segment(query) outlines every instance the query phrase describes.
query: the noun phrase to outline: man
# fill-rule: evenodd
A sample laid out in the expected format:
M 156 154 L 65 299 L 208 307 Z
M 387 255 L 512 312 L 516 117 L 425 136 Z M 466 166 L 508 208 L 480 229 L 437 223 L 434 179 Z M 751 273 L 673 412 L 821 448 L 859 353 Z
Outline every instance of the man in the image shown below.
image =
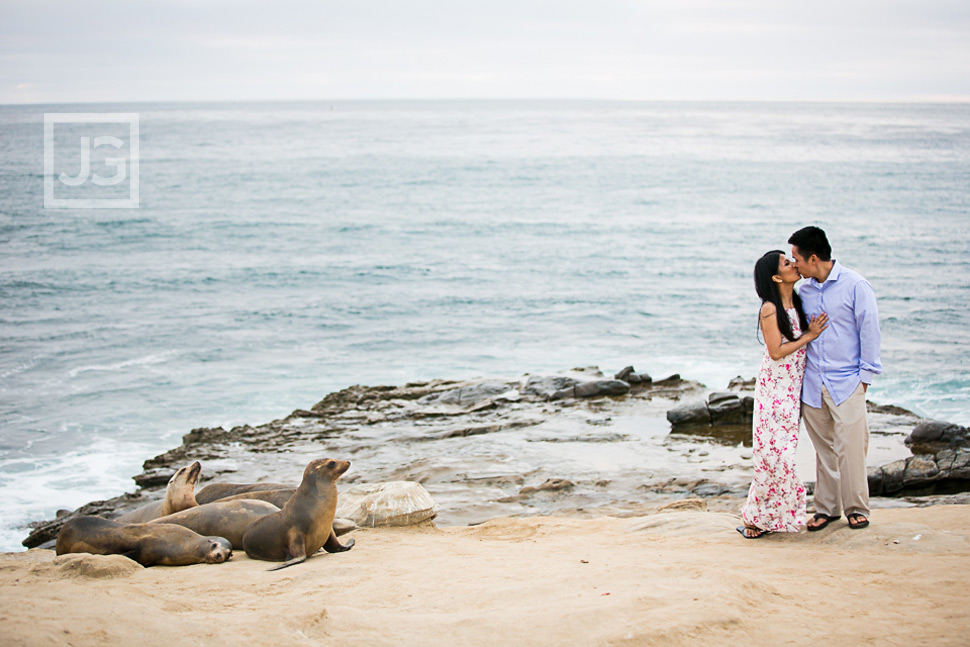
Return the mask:
M 806 316 L 810 317 L 825 312 L 829 319 L 828 328 L 808 345 L 806 366 L 802 390 L 802 418 L 816 451 L 817 480 L 814 497 L 817 514 L 806 524 L 809 531 L 818 531 L 839 518 L 844 510 L 850 529 L 860 529 L 869 525 L 869 497 L 866 461 L 869 433 L 866 411 L 866 392 L 875 374 L 880 374 L 880 335 L 876 303 L 872 286 L 865 278 L 831 258 L 831 248 L 824 231 L 810 225 L 794 233 L 789 239 L 797 271 L 807 280 L 798 290 Z

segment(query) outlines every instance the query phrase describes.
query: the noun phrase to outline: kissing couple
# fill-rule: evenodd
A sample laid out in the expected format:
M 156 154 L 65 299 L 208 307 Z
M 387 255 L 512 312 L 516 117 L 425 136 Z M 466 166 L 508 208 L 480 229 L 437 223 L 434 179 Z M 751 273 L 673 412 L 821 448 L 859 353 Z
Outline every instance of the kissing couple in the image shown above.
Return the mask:
M 870 514 L 866 459 L 869 436 L 865 395 L 874 375 L 881 373 L 879 324 L 875 296 L 869 281 L 831 257 L 831 247 L 823 230 L 810 225 L 795 232 L 789 239 L 791 258 L 781 251 L 769 251 L 755 263 L 754 277 L 756 291 L 762 302 L 758 323 L 766 347 L 757 379 L 752 426 L 754 475 L 741 515 L 744 525 L 736 529 L 748 540 L 776 532 L 819 531 L 845 514 L 849 529 L 867 528 Z M 797 474 L 795 457 L 801 420 L 816 450 L 815 515 L 807 521 L 805 488 Z M 795 284 L 801 279 L 806 279 L 796 291 Z

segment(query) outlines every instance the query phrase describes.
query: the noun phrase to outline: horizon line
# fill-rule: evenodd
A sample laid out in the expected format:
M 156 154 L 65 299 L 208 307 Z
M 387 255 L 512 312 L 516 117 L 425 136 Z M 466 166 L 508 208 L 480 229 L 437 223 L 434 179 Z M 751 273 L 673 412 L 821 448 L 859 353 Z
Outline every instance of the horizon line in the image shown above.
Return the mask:
M 871 105 L 901 104 L 910 105 L 954 105 L 970 103 L 970 96 L 959 95 L 900 99 L 720 99 L 713 98 L 701 99 L 655 98 L 651 99 L 568 97 L 477 97 L 473 98 L 447 97 L 427 97 L 423 98 L 405 97 L 357 98 L 341 97 L 337 98 L 229 99 L 149 99 L 95 100 L 0 103 L 0 107 L 124 104 L 166 103 L 177 104 L 266 104 L 289 103 L 392 103 L 414 103 L 425 102 L 458 103 L 563 102 L 610 103 L 723 104 L 838 104 Z

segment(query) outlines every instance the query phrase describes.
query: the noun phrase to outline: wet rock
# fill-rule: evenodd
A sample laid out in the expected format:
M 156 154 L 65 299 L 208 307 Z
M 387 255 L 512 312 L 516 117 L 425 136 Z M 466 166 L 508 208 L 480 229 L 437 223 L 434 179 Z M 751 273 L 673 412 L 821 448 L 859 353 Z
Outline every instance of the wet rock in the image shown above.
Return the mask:
M 736 392 L 712 392 L 708 398 L 707 405 L 710 415 L 712 425 L 739 425 L 751 421 L 747 417 L 744 404 Z
M 555 478 L 551 478 L 536 486 L 527 486 L 520 489 L 517 495 L 497 499 L 501 503 L 520 503 L 532 496 L 541 493 L 552 493 L 571 490 L 576 486 L 573 482 L 567 479 Z
M 159 469 L 148 469 L 144 472 L 133 479 L 139 487 L 146 488 L 150 488 L 167 485 L 173 474 L 171 470 L 167 468 Z
M 714 405 L 728 401 L 734 401 L 739 400 L 738 394 L 731 391 L 713 391 L 708 395 L 707 402 L 709 406 Z
M 312 411 L 301 409 L 295 409 L 290 415 L 290 417 L 299 418 L 323 418 L 327 415 L 321 412 Z
M 534 395 L 545 399 L 549 399 L 556 393 L 573 387 L 579 383 L 579 380 L 570 377 L 562 376 L 531 376 L 526 382 L 522 389 L 523 393 Z
M 576 398 L 586 398 L 606 396 L 619 396 L 624 395 L 630 391 L 630 384 L 620 380 L 596 380 L 598 381 L 584 382 L 579 383 L 574 386 L 555 392 L 550 396 L 549 400 L 558 400 L 571 397 Z
M 907 461 L 906 469 L 904 475 L 904 480 L 907 484 L 914 485 L 921 485 L 931 481 L 941 472 L 935 460 L 922 456 L 915 456 Z
M 882 468 L 878 467 L 867 467 L 867 477 L 869 493 L 872 496 L 879 496 L 883 494 L 884 489 Z
M 727 494 L 732 492 L 731 488 L 721 484 L 713 483 L 707 483 L 693 488 L 689 491 L 693 496 L 703 498 L 709 498 Z
M 942 450 L 962 446 L 970 445 L 970 429 L 946 422 L 934 420 L 926 420 L 918 423 L 904 441 L 907 446 L 911 447 L 914 454 L 934 454 Z
M 868 475 L 870 494 L 888 496 L 907 496 L 917 494 L 925 495 L 938 493 L 949 494 L 956 492 L 970 491 L 970 448 L 946 449 L 934 455 L 923 454 L 892 462 L 877 468 L 869 468 Z
M 741 376 L 737 376 L 729 381 L 728 390 L 735 391 L 754 391 L 756 384 L 756 378 L 754 377 L 746 379 Z
M 627 416 L 646 416 L 654 426 L 673 400 L 691 402 L 698 431 L 688 432 L 722 444 L 750 443 L 750 425 L 712 424 L 711 404 L 721 420 L 737 419 L 738 401 L 750 416 L 750 394 L 732 387 L 708 399 L 705 386 L 675 376 L 650 382 L 607 379 L 595 367 L 556 375 L 526 376 L 515 382 L 499 379 L 413 381 L 403 386 L 354 386 L 326 396 L 314 406 L 262 425 L 192 429 L 180 446 L 145 462 L 138 494 L 92 503 L 56 520 L 38 523 L 25 545 L 34 546 L 52 542 L 64 521 L 86 513 L 110 518 L 161 497 L 170 474 L 181 465 L 200 459 L 206 479 L 244 483 L 289 481 L 299 476 L 309 459 L 330 455 L 354 461 L 356 470 L 341 481 L 349 488 L 355 481 L 421 481 L 439 498 L 449 524 L 531 511 L 540 514 L 572 513 L 580 509 L 629 511 L 629 491 L 642 481 L 626 477 L 613 479 L 613 475 L 567 468 L 554 479 L 537 485 L 549 474 L 511 466 L 515 461 L 504 441 L 512 443 L 617 443 L 635 440 Z M 726 486 L 696 481 L 698 473 L 749 469 L 751 465 L 710 465 L 701 459 L 685 462 L 682 483 L 648 487 L 637 500 L 683 498 L 700 486 L 699 494 L 716 497 Z M 931 467 L 915 465 L 909 475 L 932 479 L 932 488 L 947 474 L 950 488 L 957 478 L 970 478 L 970 458 L 953 450 L 936 455 L 940 476 L 929 476 Z M 431 516 L 434 502 L 405 509 L 399 517 L 411 521 Z M 495 453 L 471 464 L 463 454 L 465 446 L 477 452 L 494 444 Z M 901 438 L 913 428 L 916 418 L 894 420 L 892 431 Z M 374 460 L 375 452 L 402 456 L 400 464 Z M 425 444 L 440 440 L 455 461 L 442 460 L 439 447 Z M 683 453 L 683 439 L 676 439 L 665 450 Z M 490 443 L 484 435 L 502 431 L 501 442 Z M 548 398 L 565 389 L 570 395 L 553 403 Z M 617 374 L 630 380 L 635 373 L 632 366 Z M 401 453 L 386 450 L 388 443 L 401 443 Z M 349 490 L 338 499 L 348 505 L 354 493 Z M 361 510 L 362 522 L 381 523 Z M 492 497 L 514 494 L 508 505 Z M 905 463 L 899 475 L 900 484 L 906 481 Z M 577 392 L 596 399 L 592 401 L 577 398 Z M 565 485 L 568 480 L 588 487 Z M 478 483 L 478 477 L 495 481 Z M 560 446 L 565 451 L 582 450 Z
M 671 425 L 671 433 L 685 433 L 708 436 L 727 442 L 750 442 L 750 429 L 755 399 L 751 395 L 734 390 L 712 391 L 705 400 L 697 400 L 685 402 L 667 411 L 666 416 Z
M 645 373 L 636 373 L 634 368 L 632 365 L 626 367 L 614 375 L 614 379 L 623 381 L 631 384 L 652 383 L 652 377 Z
M 393 481 L 388 483 L 368 484 L 355 486 L 339 494 L 336 517 L 350 520 L 362 527 L 407 526 L 433 519 L 437 514 L 439 507 L 425 488 L 417 483 L 406 481 Z
M 893 405 L 880 405 L 867 400 L 867 411 L 870 413 L 886 414 L 892 416 L 897 416 L 910 417 L 916 419 L 920 418 L 916 414 L 904 408 Z
M 938 464 L 947 464 L 945 472 L 951 478 L 965 480 L 970 479 L 970 449 L 966 448 L 960 448 L 953 450 L 945 450 L 937 455 Z M 945 471 L 941 467 L 941 472 Z
M 523 496 L 542 491 L 558 491 L 570 489 L 574 488 L 574 483 L 566 479 L 552 478 L 554 479 L 548 479 L 537 487 L 528 486 L 523 488 L 518 493 Z
M 745 410 L 746 419 L 750 420 L 753 415 L 754 403 L 755 401 L 753 396 L 749 395 L 742 395 L 741 400 Z
M 882 492 L 887 494 L 902 491 L 905 481 L 904 481 L 907 459 L 902 459 L 890 463 L 882 467 Z
M 679 405 L 671 409 L 666 412 L 666 417 L 673 427 L 674 432 L 683 427 L 702 425 L 711 425 L 711 415 L 708 409 L 707 403 L 703 401 L 690 401 Z
M 331 414 L 354 410 L 368 410 L 388 401 L 399 400 L 417 400 L 428 395 L 452 389 L 463 382 L 452 380 L 433 380 L 426 382 L 411 382 L 402 387 L 381 385 L 373 386 L 356 385 L 328 395 L 322 400 L 313 406 L 310 410 L 318 414 Z
M 686 479 L 674 477 L 660 483 L 648 483 L 640 486 L 638 488 L 658 493 L 686 493 L 704 484 L 708 483 L 707 479 Z
M 74 518 L 82 516 L 99 516 L 107 518 L 111 516 L 120 509 L 131 508 L 146 501 L 146 497 L 134 494 L 127 494 L 111 499 L 91 502 L 69 513 L 60 515 L 53 520 L 34 523 L 30 534 L 22 541 L 22 545 L 27 548 L 36 548 L 56 540 L 58 533 L 63 525 Z
M 420 404 L 436 404 L 455 405 L 465 407 L 473 405 L 487 399 L 504 393 L 510 390 L 515 385 L 503 383 L 487 381 L 428 395 L 419 399 Z

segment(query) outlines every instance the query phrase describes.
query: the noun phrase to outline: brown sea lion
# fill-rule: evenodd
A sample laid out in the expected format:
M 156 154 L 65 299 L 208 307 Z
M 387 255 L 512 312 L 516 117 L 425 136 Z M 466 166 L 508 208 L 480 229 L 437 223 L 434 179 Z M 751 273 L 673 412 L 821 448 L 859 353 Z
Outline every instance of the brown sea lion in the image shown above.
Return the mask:
M 74 518 L 65 524 L 59 532 L 55 548 L 57 556 L 68 553 L 87 553 L 104 555 L 115 554 L 123 555 L 145 566 L 160 565 L 175 566 L 202 563 L 223 563 L 231 557 L 232 549 L 229 541 L 221 537 L 205 537 L 181 526 L 169 524 L 123 524 L 93 516 Z
M 284 561 L 284 563 L 268 570 L 276 570 L 302 562 L 322 548 L 331 553 L 349 550 L 356 543 L 351 538 L 346 545 L 341 545 L 332 529 L 337 500 L 336 480 L 350 467 L 350 462 L 331 459 L 317 459 L 310 462 L 305 469 L 302 481 L 296 492 L 279 512 L 268 515 L 255 521 L 248 527 L 243 536 L 243 547 L 250 558 L 271 561 Z
M 148 525 L 161 524 L 173 524 L 184 527 L 204 536 L 213 535 L 226 538 L 231 544 L 233 549 L 242 550 L 242 538 L 245 530 L 253 521 L 272 513 L 279 512 L 280 507 L 265 501 L 244 499 L 235 501 L 220 500 L 195 507 L 151 521 Z
M 218 499 L 216 502 L 243 500 L 256 500 L 268 502 L 282 509 L 285 504 L 297 490 L 294 486 L 289 488 L 246 492 Z
M 212 503 L 246 500 L 252 500 L 270 503 L 278 508 L 282 509 L 297 489 L 296 487 L 277 490 L 254 491 L 234 495 L 217 500 Z M 349 520 L 335 518 L 333 522 L 333 530 L 338 537 L 357 529 L 357 524 Z M 241 548 L 233 541 L 234 548 Z M 196 531 L 202 533 L 201 529 Z M 203 505 L 213 505 L 209 503 Z
M 242 493 L 270 490 L 287 489 L 285 488 L 295 489 L 293 485 L 289 484 L 269 483 L 252 483 L 248 484 L 230 483 L 212 483 L 202 488 L 195 496 L 197 503 L 201 505 Z
M 201 473 L 201 464 L 196 461 L 188 466 L 180 468 L 171 478 L 166 488 L 166 493 L 163 500 L 142 506 L 132 511 L 119 516 L 114 521 L 121 523 L 142 523 L 198 505 L 194 492 L 199 477 Z

